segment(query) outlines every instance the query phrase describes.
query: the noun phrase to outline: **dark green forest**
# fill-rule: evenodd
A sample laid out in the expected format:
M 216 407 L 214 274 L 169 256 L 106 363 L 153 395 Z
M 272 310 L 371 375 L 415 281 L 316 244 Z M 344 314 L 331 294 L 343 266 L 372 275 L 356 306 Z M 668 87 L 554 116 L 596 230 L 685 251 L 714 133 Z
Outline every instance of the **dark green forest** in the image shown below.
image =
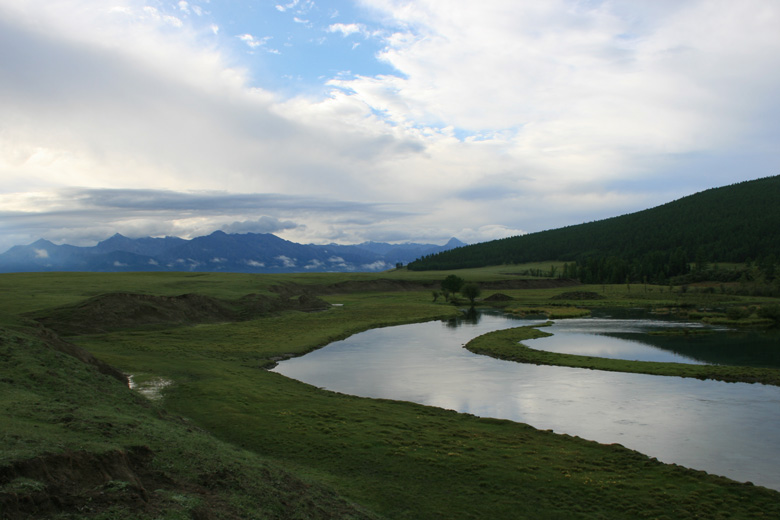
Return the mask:
M 780 256 L 780 175 L 703 191 L 654 208 L 617 217 L 467 246 L 418 259 L 407 266 L 412 270 L 444 270 L 556 260 L 567 262 L 565 268 L 557 274 L 562 277 L 577 278 L 586 283 L 608 283 L 641 282 L 666 283 L 675 278 L 693 281 L 706 278 L 727 282 L 745 276 L 745 272 L 711 269 L 717 263 L 746 263 L 767 280 L 774 279 L 775 264 Z

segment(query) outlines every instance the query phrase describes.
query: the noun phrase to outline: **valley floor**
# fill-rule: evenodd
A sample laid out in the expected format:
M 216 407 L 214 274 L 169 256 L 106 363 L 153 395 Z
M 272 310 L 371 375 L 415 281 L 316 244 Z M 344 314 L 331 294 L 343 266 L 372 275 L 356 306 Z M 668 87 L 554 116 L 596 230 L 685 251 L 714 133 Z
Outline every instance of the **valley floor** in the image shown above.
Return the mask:
M 780 514 L 780 493 L 660 462 L 617 445 L 603 445 L 503 420 L 485 419 L 410 403 L 359 398 L 321 390 L 264 370 L 275 361 L 306 352 L 368 328 L 454 316 L 458 308 L 430 297 L 443 273 L 400 273 L 376 275 L 265 276 L 187 273 L 1 275 L 0 399 L 3 446 L 0 456 L 0 499 L 5 517 L 116 518 L 726 518 L 777 518 Z M 483 285 L 486 299 L 498 292 L 527 305 L 572 303 L 551 298 L 568 290 L 556 281 L 522 280 L 497 271 L 465 272 L 465 276 Z M 155 402 L 144 398 L 117 379 L 56 349 L 62 339 L 130 375 L 138 385 L 161 378 L 172 382 Z M 609 303 L 678 305 L 691 296 L 659 292 L 626 294 L 613 286 Z M 135 324 L 96 296 L 118 293 L 146 294 L 151 306 L 134 307 Z M 165 305 L 184 293 L 198 294 L 196 310 Z M 245 295 L 256 294 L 252 302 L 285 300 L 283 304 L 255 314 Z M 321 313 L 300 308 L 318 300 L 339 305 Z M 90 480 L 58 468 L 97 468 Z M 220 307 L 220 319 L 204 319 L 208 306 Z M 44 332 L 36 319 L 63 335 L 59 338 Z M 742 299 L 721 304 L 746 304 Z

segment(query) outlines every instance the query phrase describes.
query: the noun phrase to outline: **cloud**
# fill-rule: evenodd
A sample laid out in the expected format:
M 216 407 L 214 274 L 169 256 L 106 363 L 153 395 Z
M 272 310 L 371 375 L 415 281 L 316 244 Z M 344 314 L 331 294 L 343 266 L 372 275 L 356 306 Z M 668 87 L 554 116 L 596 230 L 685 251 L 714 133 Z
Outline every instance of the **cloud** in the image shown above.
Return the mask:
M 385 262 L 380 260 L 369 264 L 365 264 L 361 266 L 363 269 L 371 271 L 380 271 L 388 269 L 391 266 Z
M 332 33 L 339 32 L 345 37 L 349 36 L 353 34 L 363 34 L 366 30 L 365 26 L 361 24 L 351 23 L 352 24 L 336 23 L 328 26 L 327 31 Z
M 275 257 L 275 259 L 280 261 L 281 265 L 286 268 L 295 268 L 297 265 L 297 260 L 293 258 L 288 257 L 284 255 L 280 255 L 280 256 Z
M 315 5 L 313 0 L 293 0 L 285 4 L 276 4 L 275 7 L 278 11 L 283 12 L 287 11 L 292 10 L 300 14 L 304 14 L 310 11 Z
M 36 249 L 38 248 L 34 249 L 34 250 L 36 258 L 48 258 L 49 254 L 47 250 L 43 249 Z
M 303 268 L 307 270 L 318 269 L 325 265 L 324 263 L 316 259 L 312 259 Z
M 220 228 L 227 233 L 273 233 L 284 230 L 295 229 L 299 225 L 291 221 L 281 221 L 276 218 L 263 216 L 258 219 L 250 221 L 234 222 Z
M 387 1 L 365 2 L 405 29 L 386 37 L 387 48 L 380 57 L 404 74 L 397 77 L 364 77 L 332 82 L 378 110 L 395 124 L 460 129 L 464 137 L 490 129 L 504 131 L 491 141 L 504 144 L 504 152 L 512 155 L 536 176 L 551 175 L 565 183 L 577 177 L 600 179 L 646 174 L 658 156 L 715 150 L 740 137 L 745 123 L 755 124 L 757 108 L 771 104 L 771 85 L 778 85 L 777 55 L 764 47 L 780 50 L 780 38 L 770 29 L 778 9 L 768 9 L 763 1 L 734 4 L 699 2 L 668 4 L 655 9 L 626 3 L 518 2 L 506 0 L 483 5 L 469 4 L 453 9 L 439 2 L 421 2 L 411 10 L 406 3 Z M 759 96 L 745 103 L 745 89 Z
M 284 12 L 290 9 L 295 8 L 298 3 L 298 0 L 293 0 L 293 1 L 286 4 L 276 4 L 275 7 L 278 11 Z
M 266 51 L 273 54 L 280 52 L 276 49 L 270 48 L 266 48 L 267 43 L 274 37 L 268 36 L 262 37 L 260 38 L 256 37 L 251 34 L 246 33 L 235 36 L 240 40 L 246 44 L 250 49 L 255 49 L 260 47 L 264 47 Z M 213 25 L 212 29 L 215 34 L 217 34 L 218 28 L 215 30 Z
M 390 222 L 415 215 L 393 205 L 375 204 L 311 197 L 277 194 L 232 193 L 211 191 L 193 192 L 176 192 L 167 190 L 121 189 L 112 190 L 71 188 L 58 191 L 40 192 L 33 194 L 0 194 L 0 236 L 12 239 L 0 245 L 2 250 L 21 243 L 31 243 L 42 236 L 56 243 L 67 242 L 76 245 L 91 245 L 117 232 L 131 237 L 172 235 L 187 238 L 209 234 L 217 229 L 232 233 L 276 233 L 292 240 L 311 242 L 330 234 L 329 228 L 344 230 L 371 223 Z
M 175 267 L 178 269 L 184 269 L 193 270 L 199 266 L 201 263 L 193 259 L 187 258 L 180 258 L 173 261 L 172 263 L 168 264 L 168 267 Z
M 125 210 L 148 210 L 195 211 L 207 213 L 212 211 L 221 212 L 231 209 L 236 210 L 255 210 L 264 208 L 303 211 L 338 212 L 342 214 L 353 212 L 358 213 L 373 213 L 382 211 L 381 205 L 361 202 L 347 202 L 343 200 L 283 194 L 265 193 L 233 193 L 221 191 L 183 191 L 140 189 L 68 189 L 61 192 L 61 196 L 73 199 L 83 206 L 99 208 L 113 208 Z
M 161 13 L 157 8 L 149 6 L 144 6 L 143 9 L 148 18 L 156 22 L 165 24 L 178 28 L 184 27 L 182 20 L 175 16 Z
M 242 34 L 235 36 L 240 40 L 247 44 L 251 48 L 255 48 L 263 44 L 264 42 L 260 40 L 255 39 L 254 35 L 248 34 Z
M 342 24 L 329 17 L 321 30 L 355 39 L 359 34 L 379 44 L 385 74 L 367 73 L 356 60 L 353 73 L 338 72 L 296 95 L 259 86 L 271 73 L 264 59 L 292 59 L 249 50 L 270 50 L 259 26 L 249 24 L 230 33 L 228 20 L 195 8 L 192 2 L 155 3 L 153 8 L 140 0 L 93 1 L 89 0 L 0 0 L 0 179 L 0 249 L 44 237 L 55 242 L 92 243 L 114 234 L 194 237 L 217 229 L 277 232 L 294 241 L 354 243 L 387 238 L 441 243 L 452 235 L 472 243 L 522 231 L 537 231 L 647 208 L 709 187 L 775 174 L 779 169 L 780 90 L 780 6 L 759 0 L 736 2 L 602 2 L 493 0 L 485 5 L 465 2 L 361 0 L 359 15 Z M 312 1 L 278 3 L 278 11 L 322 24 Z M 366 53 L 369 41 L 362 41 L 350 59 Z
M 373 199 L 377 194 L 367 193 L 375 183 L 362 175 L 380 156 L 384 160 L 421 152 L 424 148 L 412 139 L 389 135 L 383 126 L 354 126 L 354 121 L 364 120 L 371 112 L 361 108 L 356 112 L 341 106 L 330 112 L 327 101 L 313 105 L 303 99 L 277 103 L 272 95 L 261 90 L 248 88 L 241 74 L 205 51 L 182 57 L 163 45 L 144 61 L 125 49 L 81 44 L 51 32 L 38 33 L 21 24 L 3 24 L 0 19 L 0 53 L 5 71 L 3 84 L 4 118 L 0 125 L 0 146 L 14 153 L 0 156 L 0 171 L 7 186 L 26 185 L 36 181 L 43 185 L 91 185 L 117 188 L 135 186 L 182 189 L 194 185 L 201 189 L 225 189 L 230 178 L 245 191 L 306 192 L 346 198 Z

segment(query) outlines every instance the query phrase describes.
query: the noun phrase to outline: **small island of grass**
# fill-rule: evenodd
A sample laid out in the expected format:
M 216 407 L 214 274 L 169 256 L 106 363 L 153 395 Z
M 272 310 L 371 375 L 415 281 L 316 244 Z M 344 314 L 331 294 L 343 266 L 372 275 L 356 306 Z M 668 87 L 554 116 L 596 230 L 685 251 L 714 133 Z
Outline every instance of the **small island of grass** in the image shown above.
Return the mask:
M 536 328 L 551 325 L 552 321 L 541 325 L 519 327 L 487 333 L 472 340 L 465 345 L 466 349 L 474 353 L 515 362 L 542 365 L 552 365 L 599 370 L 717 380 L 727 382 L 757 383 L 780 386 L 780 369 L 737 366 L 713 365 L 690 365 L 681 363 L 661 362 L 633 361 L 540 351 L 523 345 L 521 341 L 549 336 L 551 334 Z

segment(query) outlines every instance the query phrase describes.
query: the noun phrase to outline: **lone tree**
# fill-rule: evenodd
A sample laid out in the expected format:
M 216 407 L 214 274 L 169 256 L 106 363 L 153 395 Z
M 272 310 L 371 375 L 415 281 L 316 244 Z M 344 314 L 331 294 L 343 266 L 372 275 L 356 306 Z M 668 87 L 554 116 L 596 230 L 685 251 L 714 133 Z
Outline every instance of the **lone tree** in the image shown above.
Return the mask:
M 473 307 L 475 299 L 481 295 L 481 290 L 479 286 L 475 283 L 467 283 L 462 287 L 461 292 L 465 297 L 469 299 Z
M 448 275 L 441 283 L 441 289 L 445 294 L 449 293 L 454 294 L 459 292 L 465 283 L 464 279 L 455 275 Z

